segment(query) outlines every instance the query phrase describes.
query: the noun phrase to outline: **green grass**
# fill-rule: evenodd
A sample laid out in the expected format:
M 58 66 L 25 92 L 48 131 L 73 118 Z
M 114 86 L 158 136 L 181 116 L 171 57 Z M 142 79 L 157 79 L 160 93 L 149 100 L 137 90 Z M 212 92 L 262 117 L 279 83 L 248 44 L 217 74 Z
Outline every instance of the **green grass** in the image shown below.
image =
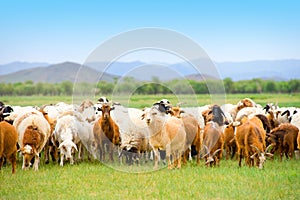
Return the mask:
M 26 171 L 21 170 L 21 162 L 18 163 L 17 173 L 12 175 L 10 166 L 4 167 L 0 176 L 1 178 L 0 199 L 95 199 L 295 199 L 299 198 L 300 190 L 300 160 L 292 160 L 280 162 L 277 160 L 271 161 L 267 161 L 263 170 L 243 166 L 238 168 L 238 161 L 233 160 L 222 160 L 219 167 L 211 168 L 204 167 L 204 161 L 198 166 L 194 163 L 189 163 L 181 169 L 169 170 L 165 168 L 160 170 L 146 173 L 128 173 L 119 171 L 104 165 L 97 161 L 86 161 L 72 166 L 67 163 L 63 168 L 53 163 L 47 165 L 41 164 L 39 171 L 30 170 Z M 128 170 L 128 166 L 120 166 L 124 171 Z M 152 162 L 148 165 L 152 167 Z
M 108 98 L 119 102 L 128 107 L 143 108 L 151 105 L 155 102 L 163 98 L 169 99 L 171 103 L 175 104 L 179 102 L 184 102 L 183 106 L 195 106 L 200 105 L 200 106 L 208 104 L 217 103 L 219 104 L 228 103 L 236 104 L 240 100 L 247 97 L 253 99 L 257 103 L 264 105 L 267 103 L 278 103 L 279 106 L 291 106 L 300 107 L 300 94 L 228 94 L 224 96 L 210 95 L 164 95 L 150 95 L 116 96 L 108 96 Z M 30 106 L 34 105 L 41 106 L 45 104 L 54 104 L 62 101 L 66 103 L 72 103 L 73 97 L 71 96 L 1 96 L 0 100 L 7 104 L 14 105 L 26 106 Z M 97 102 L 97 97 L 88 98 L 94 102 Z

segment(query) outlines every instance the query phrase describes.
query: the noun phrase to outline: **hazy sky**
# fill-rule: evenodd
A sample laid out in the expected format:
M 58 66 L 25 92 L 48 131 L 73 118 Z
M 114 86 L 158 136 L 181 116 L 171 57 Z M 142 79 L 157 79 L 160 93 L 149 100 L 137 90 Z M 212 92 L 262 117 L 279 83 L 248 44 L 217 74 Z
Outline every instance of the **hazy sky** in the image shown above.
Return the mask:
M 134 29 L 146 27 L 156 27 L 174 30 L 189 37 L 198 43 L 214 61 L 243 61 L 263 59 L 300 59 L 300 1 L 296 0 L 233 0 L 163 1 L 101 1 L 51 0 L 47 1 L 35 0 L 0 0 L 0 64 L 16 61 L 45 62 L 56 63 L 66 61 L 71 61 L 83 63 L 89 54 L 104 41 L 120 33 Z

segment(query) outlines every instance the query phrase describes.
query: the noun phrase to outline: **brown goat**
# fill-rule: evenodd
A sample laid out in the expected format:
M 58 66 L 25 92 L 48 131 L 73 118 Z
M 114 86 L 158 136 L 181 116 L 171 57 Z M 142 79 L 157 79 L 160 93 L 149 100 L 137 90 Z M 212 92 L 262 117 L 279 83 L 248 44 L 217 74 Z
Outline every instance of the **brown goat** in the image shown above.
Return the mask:
M 236 129 L 236 144 L 238 149 L 239 161 L 239 166 L 241 166 L 241 161 L 244 155 L 246 159 L 246 163 L 249 167 L 254 166 L 254 162 L 255 160 L 257 166 L 261 169 L 263 168 L 263 165 L 266 159 L 265 155 L 269 156 L 273 156 L 271 154 L 267 152 L 271 146 L 265 148 L 265 136 L 266 134 L 261 121 L 259 118 L 255 117 L 248 119 L 248 117 L 243 117 L 241 121 L 241 125 L 237 126 Z
M 236 152 L 236 144 L 234 134 L 235 128 L 231 122 L 230 124 L 225 127 L 223 135 L 224 135 L 224 147 L 226 154 L 226 160 L 230 159 L 229 158 L 229 155 L 232 159 L 233 158 Z
M 51 155 L 53 163 L 54 161 L 55 163 L 58 159 L 58 150 L 57 146 L 52 143 L 53 132 L 55 128 L 56 122 L 56 120 L 51 119 L 48 115 L 48 113 L 43 110 L 43 108 L 42 107 L 39 111 L 43 114 L 44 118 L 46 119 L 50 126 L 50 136 L 46 144 L 45 143 L 44 152 L 44 160 L 47 165 L 49 162 L 49 154 Z
M 14 174 L 16 171 L 16 163 L 17 159 L 16 155 L 17 151 L 17 147 L 18 135 L 16 131 L 15 127 L 8 123 L 4 121 L 2 122 L 0 122 L 0 171 L 1 169 L 3 164 L 4 158 L 5 158 L 11 162 L 12 166 L 12 173 Z
M 101 108 L 98 108 L 99 111 L 102 111 L 102 115 L 99 119 L 94 125 L 93 130 L 94 137 L 100 153 L 100 160 L 103 161 L 105 160 L 105 144 L 108 144 L 109 148 L 110 158 L 111 161 L 114 161 L 113 156 L 113 149 L 114 145 L 119 145 L 120 143 L 120 134 L 118 125 L 114 122 L 110 115 L 111 110 L 115 109 L 108 104 L 103 104 Z
M 186 161 L 190 152 L 190 148 L 193 146 L 195 148 L 197 155 L 197 162 L 199 165 L 200 161 L 201 141 L 200 133 L 201 129 L 197 120 L 195 117 L 189 114 L 181 116 L 181 113 L 185 113 L 178 107 L 173 107 L 167 112 L 172 116 L 183 119 L 182 120 L 185 128 L 186 136 L 186 143 L 187 147 L 191 147 L 189 148 L 187 148 L 183 156 L 183 163 L 186 163 Z
M 203 140 L 203 146 L 205 149 L 205 153 L 204 157 L 206 162 L 205 164 L 208 166 L 213 166 L 219 165 L 220 159 L 222 158 L 222 154 L 224 142 L 223 135 L 218 124 L 215 122 L 208 122 L 205 127 L 204 129 Z
M 293 158 L 293 153 L 295 152 L 293 151 L 297 149 L 297 140 L 299 129 L 295 126 L 291 124 L 285 123 L 279 126 L 271 131 L 267 140 L 268 143 L 271 143 L 275 145 L 275 150 L 273 150 L 278 152 L 280 156 L 280 160 L 282 160 L 282 157 L 284 153 L 286 155 L 286 157 Z
M 298 143 L 297 147 L 299 151 L 300 149 L 300 130 L 299 130 L 297 140 L 297 145 Z

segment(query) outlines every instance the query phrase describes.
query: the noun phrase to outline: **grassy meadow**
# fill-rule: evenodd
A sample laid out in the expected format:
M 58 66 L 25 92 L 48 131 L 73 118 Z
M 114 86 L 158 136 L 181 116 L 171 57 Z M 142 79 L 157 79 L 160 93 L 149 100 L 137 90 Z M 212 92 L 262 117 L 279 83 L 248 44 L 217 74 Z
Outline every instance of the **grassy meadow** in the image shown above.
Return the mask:
M 181 107 L 194 106 L 200 106 L 208 104 L 217 103 L 229 103 L 236 104 L 240 100 L 247 97 L 253 99 L 257 103 L 264 105 L 267 103 L 278 103 L 279 106 L 289 106 L 300 107 L 300 93 L 298 94 L 227 94 L 223 96 L 212 96 L 208 94 L 198 95 L 157 95 L 138 95 L 126 96 L 124 95 L 106 96 L 110 99 L 117 101 L 126 106 L 130 107 L 139 108 L 143 108 L 147 106 L 151 106 L 154 102 L 163 98 L 170 100 L 170 102 L 175 104 L 179 102 L 185 102 Z M 37 106 L 41 106 L 45 104 L 55 104 L 59 102 L 72 103 L 74 97 L 70 96 L 1 96 L 0 100 L 6 104 L 10 105 L 31 106 L 35 105 Z M 89 99 L 96 103 L 98 97 L 82 97 L 79 99 Z
M 11 176 L 11 167 L 4 167 L 1 172 L 0 199 L 298 199 L 300 192 L 300 160 L 285 160 L 281 162 L 276 159 L 272 161 L 267 161 L 263 170 L 243 166 L 239 169 L 237 160 L 222 160 L 219 167 L 211 168 L 204 167 L 204 161 L 198 166 L 194 163 L 189 163 L 181 169 L 177 169 L 169 170 L 165 168 L 160 170 L 146 173 L 130 173 L 119 171 L 104 165 L 97 161 L 79 163 L 72 166 L 67 163 L 63 168 L 53 163 L 46 165 L 42 163 L 38 171 L 29 170 L 25 171 L 21 171 L 21 162 L 18 163 L 17 173 Z M 123 171 L 127 171 L 130 167 L 123 165 Z M 152 167 L 152 163 L 148 163 L 149 167 Z M 131 166 L 131 168 L 136 168 L 139 166 Z
M 15 175 L 11 175 L 11 165 L 4 166 L 0 172 L 0 199 L 300 199 L 300 160 L 288 160 L 284 159 L 281 163 L 276 156 L 275 159 L 267 161 L 263 170 L 243 166 L 239 169 L 237 160 L 221 160 L 219 167 L 206 168 L 202 159 L 200 165 L 191 162 L 179 169 L 168 170 L 164 167 L 157 171 L 152 171 L 153 162 L 136 166 L 121 165 L 117 162 L 108 166 L 104 165 L 98 161 L 86 161 L 73 165 L 66 164 L 63 168 L 51 161 L 48 165 L 44 164 L 42 159 L 38 171 L 29 170 L 25 171 L 21 170 L 22 158 L 18 158 L 17 171 Z M 269 102 L 278 102 L 279 106 L 293 106 L 300 107 L 300 94 L 289 95 L 285 94 L 237 94 L 226 96 L 226 103 L 237 103 L 240 99 L 248 97 L 263 105 Z M 64 96 L 40 96 L 16 97 L 2 96 L 0 100 L 7 104 L 14 105 L 35 105 L 40 106 L 45 104 L 61 102 L 72 103 L 72 97 Z M 162 98 L 166 98 L 173 102 L 178 102 L 178 97 L 170 95 L 154 95 L 152 96 L 132 96 L 123 100 L 131 107 L 143 108 Z M 210 104 L 210 95 L 197 95 L 198 105 Z M 139 168 L 148 169 L 149 172 L 141 173 L 131 173 L 127 171 L 138 171 Z

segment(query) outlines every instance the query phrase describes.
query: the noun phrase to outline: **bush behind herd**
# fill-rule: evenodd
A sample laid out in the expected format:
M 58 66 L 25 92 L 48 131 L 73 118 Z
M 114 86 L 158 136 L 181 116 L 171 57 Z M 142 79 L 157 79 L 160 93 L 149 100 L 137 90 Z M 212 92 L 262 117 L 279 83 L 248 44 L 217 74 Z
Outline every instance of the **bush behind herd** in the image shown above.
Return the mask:
M 238 81 L 234 82 L 230 78 L 226 78 L 222 81 L 212 80 L 203 81 L 187 80 L 175 80 L 164 82 L 161 81 L 157 78 L 153 77 L 151 83 L 147 82 L 140 82 L 126 76 L 122 81 L 115 80 L 115 82 L 100 82 L 96 84 L 86 83 L 78 83 L 75 87 L 83 93 L 93 93 L 96 95 L 102 94 L 107 95 L 114 93 L 112 92 L 123 93 L 133 92 L 137 94 L 188 94 L 192 93 L 199 94 L 209 94 L 209 90 L 207 84 L 214 88 L 218 88 L 213 92 L 220 93 L 224 92 L 222 89 L 224 85 L 226 94 L 239 93 L 296 93 L 300 92 L 300 79 L 295 79 L 287 81 L 278 81 L 257 79 Z M 0 95 L 24 95 L 28 96 L 35 95 L 72 95 L 73 91 L 73 83 L 69 81 L 65 81 L 60 83 L 40 83 L 42 82 L 35 83 L 32 81 L 25 81 L 27 82 L 9 83 L 0 83 Z M 186 88 L 191 86 L 192 90 L 188 88 Z

